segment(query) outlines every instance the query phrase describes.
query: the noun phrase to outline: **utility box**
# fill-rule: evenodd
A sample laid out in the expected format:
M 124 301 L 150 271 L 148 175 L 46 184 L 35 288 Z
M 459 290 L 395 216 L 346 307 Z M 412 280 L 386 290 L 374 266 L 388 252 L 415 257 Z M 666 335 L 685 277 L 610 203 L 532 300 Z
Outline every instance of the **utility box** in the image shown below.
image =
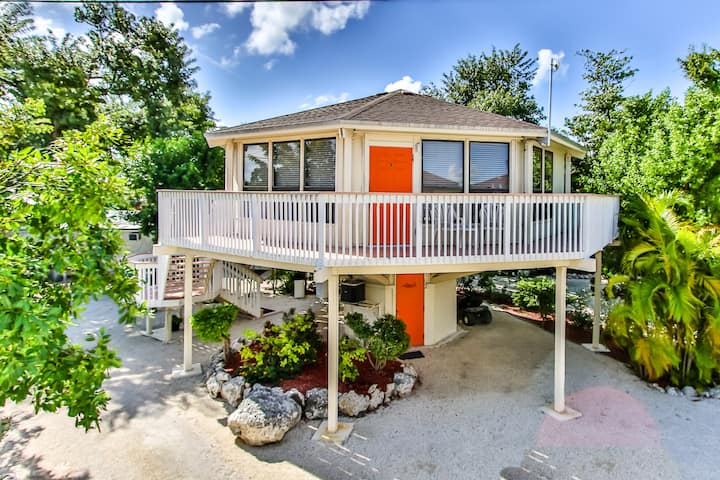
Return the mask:
M 340 287 L 340 301 L 347 303 L 357 303 L 365 300 L 365 282 L 361 280 L 351 280 L 353 279 L 341 282 Z

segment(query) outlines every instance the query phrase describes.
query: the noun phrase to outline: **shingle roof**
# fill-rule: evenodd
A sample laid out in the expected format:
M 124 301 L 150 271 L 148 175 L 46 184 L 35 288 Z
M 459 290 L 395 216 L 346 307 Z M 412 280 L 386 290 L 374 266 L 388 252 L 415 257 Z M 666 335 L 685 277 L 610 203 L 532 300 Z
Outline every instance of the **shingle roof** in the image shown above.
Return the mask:
M 398 91 L 390 93 L 383 93 L 336 104 L 216 130 L 208 133 L 208 138 L 217 137 L 225 137 L 232 134 L 241 134 L 315 125 L 338 123 L 363 123 L 383 125 L 395 125 L 425 127 L 466 128 L 472 129 L 537 131 L 540 136 L 544 129 L 537 125 L 492 113 L 484 112 L 468 107 L 450 103 L 427 96 L 404 91 Z

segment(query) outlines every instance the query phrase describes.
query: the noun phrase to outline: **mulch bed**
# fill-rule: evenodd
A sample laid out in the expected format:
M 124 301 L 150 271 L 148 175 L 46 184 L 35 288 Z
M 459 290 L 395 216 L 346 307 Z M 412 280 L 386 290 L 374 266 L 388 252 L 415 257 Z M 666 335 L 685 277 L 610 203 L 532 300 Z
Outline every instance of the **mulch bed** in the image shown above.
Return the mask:
M 554 334 L 555 326 L 554 318 L 552 317 L 548 320 L 543 322 L 539 313 L 524 311 L 518 307 L 505 305 L 497 305 L 501 310 L 549 332 Z M 566 328 L 566 339 L 577 344 L 592 343 L 592 331 L 575 326 L 570 319 L 567 319 Z M 630 361 L 627 351 L 619 347 L 609 338 L 605 338 L 601 340 L 610 351 L 600 353 L 623 363 L 629 363 Z
M 353 390 L 359 394 L 367 394 L 370 387 L 374 384 L 384 391 L 386 384 L 393 383 L 394 373 L 402 371 L 402 364 L 397 361 L 389 361 L 381 371 L 375 371 L 368 361 L 364 360 L 358 366 L 360 374 L 354 383 L 339 382 L 339 392 L 344 393 Z M 280 386 L 285 390 L 295 388 L 304 394 L 312 388 L 328 388 L 328 376 L 327 345 L 324 344 L 315 363 L 307 366 L 294 378 L 281 381 Z

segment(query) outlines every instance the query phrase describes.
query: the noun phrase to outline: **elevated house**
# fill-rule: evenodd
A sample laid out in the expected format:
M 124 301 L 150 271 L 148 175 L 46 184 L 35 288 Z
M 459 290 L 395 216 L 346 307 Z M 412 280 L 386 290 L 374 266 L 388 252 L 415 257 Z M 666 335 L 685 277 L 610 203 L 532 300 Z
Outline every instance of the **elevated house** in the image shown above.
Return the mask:
M 337 375 L 339 306 L 341 284 L 364 281 L 364 291 L 349 308 L 364 308 L 371 314 L 391 313 L 406 321 L 413 345 L 432 345 L 456 333 L 456 278 L 481 271 L 555 267 L 557 279 L 557 315 L 564 319 L 567 268 L 594 272 L 597 263 L 589 258 L 616 238 L 619 201 L 616 197 L 570 193 L 572 163 L 583 155 L 582 147 L 556 134 L 546 146 L 546 130 L 536 125 L 399 90 L 206 133 L 208 144 L 225 148 L 225 191 L 163 191 L 159 193 L 159 243 L 154 250 L 155 255 L 181 255 L 221 262 L 310 272 L 327 293 L 329 305 L 329 431 L 337 427 Z M 557 322 L 554 411 L 568 414 L 564 401 L 564 322 Z M 193 295 L 191 262 L 185 262 L 184 299 Z M 191 371 L 190 327 L 186 321 L 184 369 Z M 186 317 L 190 314 L 191 302 L 185 302 Z

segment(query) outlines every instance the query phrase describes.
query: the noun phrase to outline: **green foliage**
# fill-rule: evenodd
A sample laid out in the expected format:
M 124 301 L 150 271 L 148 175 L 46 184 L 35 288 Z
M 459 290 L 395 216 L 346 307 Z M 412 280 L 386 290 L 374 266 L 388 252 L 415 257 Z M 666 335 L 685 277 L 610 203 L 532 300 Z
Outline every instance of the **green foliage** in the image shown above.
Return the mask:
M 64 406 L 78 425 L 88 429 L 99 425 L 100 411 L 106 407 L 109 397 L 101 388 L 109 369 L 121 365 L 116 352 L 109 347 L 110 337 L 103 331 L 86 339 L 86 345 L 73 345 L 64 330 L 79 318 L 84 303 L 107 294 L 119 307 L 122 321 L 132 321 L 135 310 L 134 295 L 138 288 L 135 275 L 122 256 L 123 248 L 121 238 L 108 219 L 107 210 L 125 208 L 129 190 L 120 173 L 120 164 L 112 153 L 120 132 L 101 120 L 81 132 L 69 131 L 44 151 L 28 148 L 19 151 L 5 146 L 0 153 L 0 404 L 8 400 L 19 402 L 30 397 L 36 410 L 55 411 Z M 0 125 L 11 125 L 14 132 L 28 132 L 39 126 L 31 124 L 13 125 L 13 113 L 0 108 Z M 53 281 L 62 273 L 66 274 L 67 282 Z
M 534 278 L 520 279 L 516 285 L 517 291 L 512 294 L 513 303 L 523 309 L 540 313 L 541 317 L 543 321 L 547 320 L 555 307 L 555 282 L 551 279 L 547 277 L 536 277 Z
M 538 123 L 545 117 L 531 92 L 532 82 L 537 68 L 535 59 L 529 58 L 527 51 L 522 50 L 517 43 L 512 50 L 499 50 L 494 47 L 489 55 L 483 52 L 479 56 L 471 55 L 458 60 L 449 73 L 444 73 L 441 87 L 431 84 L 423 89 L 423 93 L 455 103 L 472 107 L 480 110 L 499 114 L 534 123 Z
M 219 148 L 209 148 L 202 134 L 198 132 L 190 135 L 175 137 L 149 139 L 136 145 L 130 149 L 130 159 L 127 174 L 140 199 L 140 208 L 131 212 L 130 219 L 138 222 L 141 226 L 144 234 L 157 238 L 157 189 L 188 189 L 201 190 L 222 189 L 224 185 L 224 151 Z
M 586 290 L 581 291 L 576 293 L 572 292 L 568 293 L 567 298 L 567 315 L 575 326 L 584 329 L 588 329 L 592 328 L 593 322 L 593 315 L 589 312 L 587 307 L 590 296 L 590 292 Z M 598 294 L 602 294 L 599 291 Z
M 624 99 L 624 83 L 634 76 L 637 70 L 629 67 L 633 57 L 625 55 L 625 51 L 611 50 L 607 52 L 601 52 L 584 49 L 577 53 L 584 58 L 584 69 L 583 77 L 589 86 L 581 93 L 581 103 L 576 105 L 584 112 L 566 120 L 566 126 L 570 133 L 586 147 L 587 151 L 584 161 L 573 163 L 574 179 L 585 191 L 594 191 L 584 185 L 592 179 L 593 168 L 601 145 L 609 134 L 619 129 L 616 124 L 616 116 Z
M 223 350 L 226 363 L 230 360 L 230 330 L 233 322 L 237 316 L 239 311 L 238 307 L 232 304 L 225 304 L 208 307 L 201 310 L 194 314 L 192 318 L 192 325 L 195 330 L 197 335 L 201 340 L 209 342 L 223 342 Z
M 383 369 L 387 361 L 395 358 L 407 350 L 409 346 L 410 338 L 406 331 L 406 326 L 403 321 L 389 314 L 380 317 L 372 323 L 366 320 L 362 314 L 354 312 L 345 316 L 345 324 L 352 329 L 367 352 L 367 357 L 374 369 L 378 371 Z
M 366 356 L 366 350 L 360 344 L 358 340 L 351 339 L 344 335 L 339 344 L 339 374 L 341 381 L 350 383 L 355 381 L 359 375 L 359 370 L 356 363 L 360 361 Z
M 7 417 L 3 417 L 5 418 L 0 418 L 0 440 L 1 442 L 4 437 L 7 433 L 8 433 L 12 426 L 12 422 L 11 418 Z
M 241 350 L 241 356 L 244 362 L 240 368 L 240 374 L 244 376 L 251 382 L 272 383 L 291 377 L 301 371 L 303 367 L 316 361 L 321 342 L 314 320 L 315 316 L 312 311 L 302 314 L 296 314 L 292 310 L 283 315 L 283 324 L 277 325 L 267 322 L 261 334 L 251 331 L 245 332 L 247 343 Z
M 690 385 L 701 387 L 716 383 L 720 377 L 720 234 L 717 229 L 700 228 L 680 219 L 674 209 L 678 204 L 678 197 L 672 193 L 655 197 L 634 197 L 630 202 L 621 220 L 633 234 L 626 238 L 623 272 L 610 279 L 607 290 L 612 296 L 614 288 L 620 288 L 623 301 L 611 311 L 608 320 L 608 329 L 617 344 L 628 349 L 632 360 L 642 377 L 652 380 L 664 378 L 676 386 Z

